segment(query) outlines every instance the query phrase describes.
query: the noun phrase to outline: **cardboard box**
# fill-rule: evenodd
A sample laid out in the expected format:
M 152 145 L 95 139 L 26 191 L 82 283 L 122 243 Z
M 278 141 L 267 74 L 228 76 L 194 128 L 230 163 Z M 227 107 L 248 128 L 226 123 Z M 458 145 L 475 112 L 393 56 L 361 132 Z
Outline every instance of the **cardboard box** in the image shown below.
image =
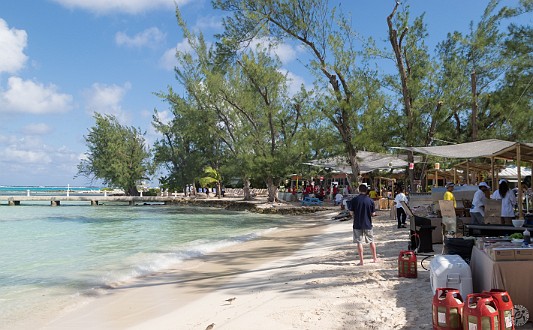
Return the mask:
M 494 247 L 489 250 L 490 256 L 492 260 L 497 261 L 514 261 L 515 259 L 515 249 L 511 248 L 500 248 Z
M 518 248 L 516 249 L 515 250 L 515 260 L 533 260 L 533 248 Z
M 484 223 L 487 224 L 501 224 L 501 200 L 493 200 L 491 199 L 486 201 L 485 210 Z

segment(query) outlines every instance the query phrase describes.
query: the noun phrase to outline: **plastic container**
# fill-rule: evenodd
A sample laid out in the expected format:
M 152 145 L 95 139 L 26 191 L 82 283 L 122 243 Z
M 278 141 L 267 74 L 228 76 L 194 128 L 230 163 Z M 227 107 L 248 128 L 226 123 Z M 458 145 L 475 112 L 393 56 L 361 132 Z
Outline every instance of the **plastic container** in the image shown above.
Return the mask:
M 414 251 L 410 251 L 406 250 L 407 251 L 400 251 L 398 259 L 398 276 L 400 277 L 413 278 L 417 278 L 417 260 L 416 255 Z
M 467 297 L 463 310 L 463 329 L 490 330 L 499 330 L 499 312 L 492 296 L 485 294 L 469 294 Z
M 433 329 L 443 330 L 462 329 L 462 321 L 461 319 L 464 303 L 458 289 L 450 288 L 437 288 L 432 303 L 432 311 Z
M 467 263 L 458 255 L 436 255 L 430 263 L 430 281 L 433 294 L 435 293 L 437 288 L 454 288 L 459 290 L 462 297 L 465 297 L 473 292 L 471 269 Z
M 499 289 L 493 289 L 489 291 L 484 291 L 483 294 L 488 294 L 492 297 L 496 305 L 499 312 L 499 321 L 500 323 L 499 330 L 514 330 L 514 306 L 512 301 L 507 291 Z
M 529 231 L 526 227 L 526 230 L 523 232 L 524 246 L 528 247 L 531 242 L 531 236 Z

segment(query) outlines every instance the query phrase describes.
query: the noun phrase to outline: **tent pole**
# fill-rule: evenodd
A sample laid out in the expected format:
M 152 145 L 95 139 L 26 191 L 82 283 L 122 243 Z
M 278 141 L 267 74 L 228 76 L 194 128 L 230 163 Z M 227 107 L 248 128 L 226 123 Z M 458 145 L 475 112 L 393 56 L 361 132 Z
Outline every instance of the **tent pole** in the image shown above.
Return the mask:
M 468 160 L 466 165 L 467 165 L 466 171 L 467 171 L 466 175 L 467 177 L 467 182 L 466 182 L 468 186 L 470 183 L 470 175 L 469 168 L 469 164 Z
M 494 161 L 494 157 L 491 157 L 491 180 L 492 180 L 491 184 L 491 188 L 494 189 L 496 183 L 495 180 L 495 176 Z
M 523 211 L 522 198 L 523 196 L 521 184 L 521 156 L 520 143 L 518 143 L 516 147 L 516 151 L 517 155 L 516 160 L 517 158 L 516 164 L 517 162 L 517 175 L 518 183 L 517 181 L 518 193 L 518 219 L 523 219 Z
M 457 182 L 457 169 L 455 166 L 453 169 L 453 183 L 456 184 Z

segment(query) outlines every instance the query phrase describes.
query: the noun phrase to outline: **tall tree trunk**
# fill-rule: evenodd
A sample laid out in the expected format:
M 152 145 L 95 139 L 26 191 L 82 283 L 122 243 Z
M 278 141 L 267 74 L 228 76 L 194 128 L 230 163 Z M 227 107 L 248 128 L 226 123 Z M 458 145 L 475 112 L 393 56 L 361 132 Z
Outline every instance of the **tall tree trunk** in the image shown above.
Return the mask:
M 243 179 L 243 186 L 244 200 L 247 201 L 251 201 L 252 199 L 250 188 L 250 181 L 247 177 Z
M 353 173 L 347 177 L 349 177 L 349 181 L 350 187 L 355 182 L 354 187 L 351 188 L 356 190 L 359 184 L 359 176 L 360 172 L 359 165 L 357 158 L 357 150 L 353 147 L 350 148 L 348 148 L 349 161 L 351 168 L 352 172 Z
M 471 79 L 472 101 L 472 119 L 471 117 L 472 125 L 472 142 L 477 141 L 478 129 L 477 121 L 478 113 L 477 92 L 477 76 L 475 71 L 474 70 L 471 74 Z
M 409 63 L 402 50 L 402 42 L 409 30 L 405 27 L 400 36 L 398 36 L 398 31 L 393 26 L 392 19 L 394 16 L 400 3 L 397 2 L 391 14 L 387 18 L 387 22 L 389 30 L 389 40 L 395 55 L 396 63 L 400 77 L 402 92 L 402 97 L 404 108 L 404 113 L 407 121 L 405 142 L 408 146 L 412 146 L 413 142 L 412 137 L 414 133 L 414 121 L 412 108 L 411 95 L 408 83 L 410 70 Z M 414 170 L 408 170 L 409 176 L 409 184 L 412 188 L 414 180 Z M 414 157 L 412 152 L 408 152 L 408 162 L 414 162 Z
M 268 197 L 267 201 L 273 203 L 271 202 L 275 202 L 279 201 L 277 197 L 278 189 L 278 185 L 276 181 L 275 183 L 272 177 L 268 177 L 266 180 L 267 187 L 268 193 Z

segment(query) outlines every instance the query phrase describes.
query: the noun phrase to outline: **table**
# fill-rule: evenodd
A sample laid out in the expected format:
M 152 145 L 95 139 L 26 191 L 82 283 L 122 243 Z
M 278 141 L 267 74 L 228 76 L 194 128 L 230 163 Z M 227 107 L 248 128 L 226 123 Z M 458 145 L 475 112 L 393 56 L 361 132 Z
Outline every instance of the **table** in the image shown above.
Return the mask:
M 533 261 L 493 261 L 485 252 L 474 246 L 472 250 L 470 265 L 472 273 L 473 288 L 474 292 L 479 293 L 483 291 L 488 291 L 492 289 L 503 289 L 508 292 L 514 305 L 522 305 L 526 307 L 531 315 L 533 315 Z
M 464 224 L 468 236 L 501 236 L 510 235 L 514 233 L 521 233 L 525 231 L 526 227 L 516 227 L 507 225 L 487 224 Z M 533 227 L 528 227 L 529 231 L 533 231 Z

